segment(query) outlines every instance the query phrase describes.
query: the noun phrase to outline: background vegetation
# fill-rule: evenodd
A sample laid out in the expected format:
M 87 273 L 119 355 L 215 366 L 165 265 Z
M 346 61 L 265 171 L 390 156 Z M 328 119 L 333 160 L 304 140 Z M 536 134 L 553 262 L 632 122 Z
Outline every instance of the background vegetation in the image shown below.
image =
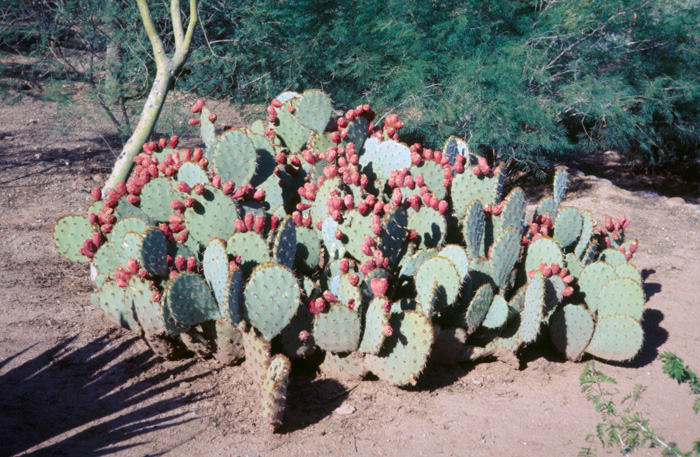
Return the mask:
M 265 102 L 284 89 L 324 88 L 343 108 L 370 102 L 380 113 L 395 111 L 407 118 L 408 132 L 437 148 L 451 133 L 467 139 L 472 147 L 485 148 L 527 169 L 537 168 L 555 155 L 616 149 L 646 167 L 677 166 L 680 173 L 696 173 L 700 162 L 700 7 L 698 0 L 643 1 L 639 0 L 436 1 L 406 0 L 336 2 L 328 0 L 200 0 L 200 22 L 187 69 L 179 76 L 178 88 L 199 94 L 246 103 Z M 33 58 L 22 80 L 48 87 L 55 81 L 76 80 L 89 84 L 94 102 L 110 111 L 115 126 L 123 133 L 128 131 L 129 102 L 146 96 L 155 67 L 132 0 L 5 0 L 0 23 L 0 47 L 4 52 Z M 158 27 L 169 30 L 168 1 L 150 1 Z M 12 84 L 13 68 L 0 66 L 0 74 L 6 91 Z

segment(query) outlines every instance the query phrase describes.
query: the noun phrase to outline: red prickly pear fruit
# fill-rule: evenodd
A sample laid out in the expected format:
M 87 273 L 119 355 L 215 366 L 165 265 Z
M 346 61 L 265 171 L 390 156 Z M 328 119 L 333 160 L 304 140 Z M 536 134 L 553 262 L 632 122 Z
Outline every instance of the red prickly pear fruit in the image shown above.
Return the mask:
M 479 167 L 475 167 L 471 170 L 473 170 L 474 175 L 479 176 L 482 174 L 482 169 Z
M 411 159 L 412 164 L 417 166 L 421 164 L 423 161 L 423 159 L 421 155 L 417 153 L 411 153 L 410 157 Z
M 394 128 L 395 130 L 399 130 L 403 128 L 404 124 L 402 121 L 398 121 L 394 123 Z
M 477 163 L 480 168 L 485 168 L 489 166 L 486 158 L 481 156 L 478 156 L 477 159 Z
M 614 231 L 619 231 L 622 227 L 622 223 L 618 220 L 619 221 L 615 221 L 613 225 L 614 229 Z
M 183 223 L 183 219 L 182 216 L 175 214 L 171 214 L 170 216 L 169 214 L 168 222 L 171 224 L 179 224 Z
M 308 214 L 306 214 L 302 216 L 302 225 L 305 227 L 311 227 L 312 223 L 312 220 L 310 215 Z
M 166 148 L 168 144 L 168 140 L 164 138 L 160 138 L 158 144 L 161 150 Z
M 271 101 L 271 105 L 275 108 L 280 108 L 283 106 L 282 102 L 275 98 Z
M 207 158 L 202 158 L 196 163 L 199 163 L 197 164 L 203 168 L 205 168 L 208 166 L 208 162 L 209 163 Z
M 338 144 L 341 142 L 341 137 L 340 133 L 336 131 L 336 132 L 331 133 L 330 138 L 333 143 Z
M 456 173 L 460 174 L 464 172 L 464 165 L 463 163 L 458 161 L 453 165 L 453 169 Z
M 564 268 L 559 272 L 559 276 L 563 278 L 567 276 L 568 274 L 568 270 L 565 268 Z
M 199 162 L 201 159 L 203 155 L 203 152 L 201 148 L 195 148 L 192 155 L 192 160 L 196 162 Z
M 361 246 L 361 250 L 365 255 L 370 256 L 372 255 L 372 248 L 369 246 L 365 244 L 364 244 L 362 245 Z
M 151 296 L 151 301 L 156 302 L 160 302 L 160 301 L 162 297 L 162 293 L 159 291 L 154 291 Z
M 293 114 L 295 111 L 296 110 L 295 107 L 290 104 L 290 105 L 287 106 L 288 112 Z
M 503 208 L 501 204 L 497 204 L 492 207 L 492 215 L 497 216 L 501 214 Z
M 530 245 L 531 244 L 531 240 L 526 236 L 523 236 L 522 240 L 521 241 L 521 245 L 526 246 Z
M 96 214 L 91 212 L 87 214 L 88 219 L 91 224 L 94 224 L 98 222 L 98 218 Z
M 292 219 L 296 226 L 301 226 L 302 224 L 302 216 L 300 212 L 298 211 L 294 211 L 292 214 Z
M 361 264 L 363 265 L 360 265 L 359 269 L 362 274 L 366 276 L 367 275 L 371 272 L 371 269 L 365 264 Z
M 622 225 L 623 230 L 624 229 L 627 228 L 630 224 L 630 220 L 625 219 L 625 220 Z
M 530 230 L 534 235 L 534 233 L 538 233 L 540 228 L 538 224 L 534 222 L 530 225 Z
M 255 217 L 254 224 L 254 229 L 256 233 L 261 233 L 264 228 L 265 222 L 265 220 L 263 216 L 259 215 Z
M 352 121 L 355 117 L 356 116 L 355 112 L 356 111 L 351 109 L 346 112 L 345 117 L 348 121 Z
M 369 258 L 365 263 L 365 264 L 368 268 L 370 271 L 374 270 L 377 266 L 376 260 L 373 258 Z
M 172 270 L 171 272 L 170 270 L 169 276 L 171 279 L 178 275 L 178 271 L 176 270 Z
M 326 304 L 325 300 L 320 297 L 315 300 L 310 301 L 309 306 L 310 304 L 309 311 L 313 314 L 319 314 L 325 310 Z
M 212 179 L 212 185 L 216 188 L 221 188 L 221 177 L 219 176 L 214 176 Z
M 390 337 L 392 336 L 394 331 L 392 327 L 388 324 L 385 324 L 383 328 L 383 333 L 386 337 Z
M 485 215 L 488 215 L 492 213 L 492 208 L 490 204 L 485 204 L 483 207 L 483 211 Z
M 612 239 L 617 241 L 620 237 L 619 233 L 615 230 L 614 229 L 611 233 L 611 235 Z
M 408 236 L 409 241 L 413 241 L 414 240 L 418 237 L 418 231 L 415 229 L 413 229 L 409 231 Z
M 343 128 L 347 127 L 348 123 L 347 119 L 343 117 L 341 117 L 337 119 L 337 121 L 338 127 Z
M 196 184 L 192 189 L 193 192 L 198 195 L 202 195 L 204 192 L 204 186 L 201 184 Z
M 101 225 L 100 229 L 103 234 L 107 234 L 108 233 L 112 230 L 114 224 L 108 223 Z
M 392 202 L 395 206 L 399 206 L 401 204 L 403 197 L 401 192 L 399 188 L 395 188 L 392 194 Z
M 227 195 L 231 194 L 234 188 L 235 188 L 235 184 L 233 180 L 228 180 L 223 184 L 222 189 L 222 191 Z
M 150 155 L 153 151 L 151 147 L 150 143 L 147 142 L 142 145 L 142 149 L 145 153 Z
M 197 265 L 197 261 L 195 257 L 192 256 L 187 258 L 186 267 L 186 271 L 190 272 L 194 271 Z
M 217 118 L 217 115 L 214 113 L 210 113 L 209 117 L 208 115 L 208 120 L 213 123 L 216 122 Z
M 82 244 L 82 248 L 86 251 L 91 253 L 95 253 L 97 251 L 97 247 L 93 242 L 91 238 L 84 240 Z
M 348 194 L 343 198 L 343 202 L 346 208 L 349 209 L 353 209 L 354 205 L 354 198 L 352 194 Z
M 531 280 L 532 279 L 535 277 L 536 272 L 537 271 L 533 269 L 528 272 L 528 276 Z
M 440 214 L 445 214 L 448 208 L 448 202 L 444 200 L 440 200 L 438 204 L 438 210 Z
M 275 131 L 274 128 L 270 127 L 267 127 L 264 132 L 265 135 L 269 137 L 274 135 Z
M 277 115 L 276 113 L 274 114 L 268 114 L 268 116 L 267 118 L 270 123 L 275 123 L 275 122 L 277 119 Z
M 433 160 L 438 163 L 441 162 L 443 156 L 441 151 L 434 151 L 433 154 Z
M 137 260 L 132 258 L 127 261 L 127 265 L 126 265 L 129 272 L 134 275 L 138 273 L 139 267 Z
M 334 234 L 334 236 L 337 240 L 341 240 L 343 238 L 343 234 L 341 230 L 336 230 Z
M 159 145 L 157 142 L 153 141 L 152 140 L 149 144 L 151 150 L 153 151 L 160 150 Z
M 177 255 L 174 259 L 174 263 L 175 269 L 179 270 L 177 271 L 182 271 L 186 268 L 186 264 L 187 262 L 184 256 L 182 255 Z
M 203 99 L 198 99 L 195 103 L 191 108 L 191 112 L 194 113 L 199 113 L 202 109 L 203 108 L 205 103 Z
M 177 136 L 174 135 L 169 138 L 169 144 L 171 148 L 176 148 L 178 144 L 179 140 L 178 136 Z
M 545 267 L 542 271 L 544 275 L 544 276 L 548 278 L 548 277 L 552 276 L 552 271 L 550 267 Z
M 269 115 L 276 115 L 277 113 L 277 111 L 274 106 L 268 106 L 266 110 Z
M 538 240 L 542 238 L 542 234 L 541 233 L 537 233 L 532 237 L 531 241 L 533 242 Z
M 609 217 L 605 217 L 605 227 L 607 231 L 610 231 L 614 230 L 614 225 L 611 218 Z
M 374 205 L 373 209 L 373 213 L 376 215 L 380 214 L 383 211 L 384 207 L 384 203 L 380 201 L 377 201 Z
M 278 163 L 283 165 L 287 163 L 287 156 L 285 153 L 281 152 L 275 156 L 275 161 Z
M 562 291 L 561 295 L 565 297 L 569 297 L 570 296 L 574 293 L 574 289 L 572 287 L 568 286 Z
M 190 208 L 194 206 L 195 202 L 196 201 L 192 198 L 188 197 L 186 198 L 185 198 L 183 203 L 186 208 Z
M 563 277 L 562 280 L 565 284 L 568 284 L 572 282 L 574 278 L 573 277 L 572 275 L 567 275 Z
M 632 258 L 633 254 L 630 252 L 625 252 L 624 254 L 627 261 L 628 261 Z
M 333 165 L 328 165 L 330 166 L 326 166 L 323 170 L 324 176 L 329 179 L 334 177 L 337 176 L 338 170 L 337 166 Z
M 370 247 L 374 247 L 376 246 L 376 242 L 375 241 L 371 236 L 367 235 L 363 240 L 363 244 L 364 244 Z
M 392 305 L 390 301 L 386 299 L 382 305 L 382 309 L 386 312 L 390 312 L 392 307 Z
M 386 129 L 387 136 L 389 137 L 393 137 L 396 133 L 395 129 L 390 127 Z
M 251 213 L 246 213 L 243 219 L 246 226 L 248 230 L 253 230 L 254 222 L 254 215 Z
M 433 151 L 429 149 L 424 149 L 422 154 L 424 159 L 427 160 L 432 160 L 433 158 Z
M 126 201 L 131 204 L 135 204 L 139 203 L 140 199 L 140 197 L 136 195 L 129 195 L 126 197 Z
M 261 201 L 265 198 L 266 194 L 264 189 L 259 189 L 255 191 L 253 195 L 253 199 L 257 201 Z
M 547 236 L 549 235 L 549 231 L 550 227 L 545 225 L 540 228 L 540 233 L 545 236 Z
M 375 296 L 386 296 L 388 288 L 388 282 L 386 278 L 375 278 L 370 280 L 370 285 L 371 289 Z
M 117 278 L 115 281 L 118 286 L 118 287 L 125 288 L 128 286 L 128 282 L 121 278 Z
M 270 224 L 271 230 L 275 230 L 277 227 L 279 222 L 279 218 L 280 217 L 272 215 L 270 219 Z
M 633 254 L 634 253 L 637 251 L 638 247 L 638 243 L 635 241 L 634 241 L 629 244 L 629 252 Z
M 618 251 L 619 251 L 624 254 L 626 251 L 624 246 L 620 246 L 618 247 Z
M 558 275 L 561 270 L 561 269 L 558 263 L 552 263 L 550 267 L 552 275 Z
M 360 201 L 360 202 L 358 205 L 358 212 L 363 216 L 364 216 L 368 213 L 369 209 L 369 205 L 364 201 Z
M 311 335 L 310 334 L 307 330 L 303 330 L 299 332 L 299 339 L 301 342 L 305 342 L 308 341 Z
M 406 176 L 406 177 L 403 182 L 404 186 L 405 186 L 411 190 L 415 188 L 416 184 L 413 177 L 411 176 Z
M 188 230 L 184 230 L 178 234 L 176 238 L 175 238 L 178 243 L 182 244 L 186 242 L 188 238 L 189 234 L 189 232 Z
M 94 201 L 99 201 L 102 199 L 102 195 L 100 189 L 96 188 L 93 188 L 91 191 L 91 195 Z
M 548 268 L 548 266 L 545 262 L 541 262 L 538 268 L 540 269 L 538 270 L 544 271 L 545 268 Z
M 314 164 L 316 160 L 312 152 L 307 149 L 302 152 L 302 156 L 306 162 L 312 165 Z
M 352 273 L 348 278 L 349 281 L 352 286 L 356 286 L 360 283 L 359 282 L 360 279 L 358 274 Z
M 166 176 L 170 177 L 174 176 L 177 170 L 176 169 L 172 167 L 168 167 L 167 169 L 166 167 L 165 174 Z
M 334 294 L 329 290 L 327 290 L 323 292 L 323 299 L 330 303 L 336 302 L 338 301 Z
M 347 305 L 350 310 L 353 310 L 355 306 L 355 302 L 354 298 L 349 298 L 347 301 Z
M 368 184 L 369 183 L 369 179 L 366 175 L 362 175 L 360 179 L 360 187 L 364 189 Z
M 371 231 L 372 229 L 372 233 L 377 236 L 380 236 L 382 232 L 382 229 L 380 225 L 373 225 Z
M 349 270 L 349 266 L 350 268 L 349 260 L 346 258 L 340 259 L 339 266 L 342 273 L 347 273 Z
M 238 232 L 247 232 L 248 230 L 245 223 L 242 219 L 238 219 L 234 221 L 234 229 Z
M 294 167 L 301 167 L 301 161 L 299 157 L 297 156 L 292 156 L 289 161 Z
M 198 118 L 191 118 L 193 119 L 189 119 L 188 124 L 191 126 L 193 126 L 198 124 L 202 121 Z

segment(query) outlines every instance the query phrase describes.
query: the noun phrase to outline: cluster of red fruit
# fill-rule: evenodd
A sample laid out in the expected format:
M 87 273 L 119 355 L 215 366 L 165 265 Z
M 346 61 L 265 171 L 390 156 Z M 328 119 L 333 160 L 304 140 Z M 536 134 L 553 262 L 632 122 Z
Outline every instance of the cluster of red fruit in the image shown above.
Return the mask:
M 568 286 L 560 293 L 565 297 L 572 295 L 574 291 L 573 287 L 568 285 L 574 280 L 573 276 L 569 274 L 567 268 L 561 268 L 558 263 L 553 263 L 548 265 L 543 261 L 539 266 L 538 270 L 542 272 L 544 276 L 548 278 L 554 275 L 562 278 L 562 281 Z M 528 272 L 528 276 L 533 279 L 537 270 L 532 269 Z

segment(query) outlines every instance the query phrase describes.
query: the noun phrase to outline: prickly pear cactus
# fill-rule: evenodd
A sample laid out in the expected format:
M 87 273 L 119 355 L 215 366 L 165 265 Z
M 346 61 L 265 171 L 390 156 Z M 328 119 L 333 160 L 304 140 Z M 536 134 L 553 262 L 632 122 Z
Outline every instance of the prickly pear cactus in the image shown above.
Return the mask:
M 451 364 L 492 356 L 517 364 L 520 349 L 547 339 L 569 360 L 578 360 L 587 355 L 613 361 L 627 361 L 639 353 L 644 337 L 641 322 L 645 300 L 640 272 L 629 262 L 639 243 L 624 236 L 630 221 L 624 216 L 597 225 L 591 212 L 565 206 L 566 169 L 556 169 L 552 194 L 542 199 L 528 218 L 525 193 L 518 187 L 503 197 L 505 168 L 470 150 L 465 142 L 452 136 L 440 151 L 400 142 L 403 122 L 393 113 L 379 121 L 367 104 L 337 115 L 330 98 L 320 90 L 282 93 L 268 105 L 266 119 L 254 122 L 250 128 L 218 129 L 216 116 L 201 99 L 191 108 L 202 139 L 200 147 L 181 148 L 177 137 L 145 143 L 128 180 L 103 193 L 95 188 L 87 214 L 65 216 L 57 221 L 53 234 L 58 251 L 71 262 L 90 263 L 98 290 L 92 301 L 117 324 L 140 333 L 158 354 L 169 359 L 185 346 L 199 357 L 212 357 L 226 365 L 242 360 L 260 389 L 263 414 L 274 428 L 282 425 L 292 360 L 318 361 L 328 375 L 361 378 L 369 372 L 394 385 L 416 384 L 428 362 Z

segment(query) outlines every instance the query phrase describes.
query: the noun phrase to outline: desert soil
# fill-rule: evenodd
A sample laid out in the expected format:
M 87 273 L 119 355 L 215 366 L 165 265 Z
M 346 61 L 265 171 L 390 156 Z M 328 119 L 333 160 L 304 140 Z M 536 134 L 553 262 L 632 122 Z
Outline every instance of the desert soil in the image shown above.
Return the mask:
M 107 124 L 95 124 L 83 118 L 64 118 L 62 129 L 55 122 L 56 105 L 27 101 L 8 106 L 0 103 L 0 393 L 0 455 L 245 456 L 333 455 L 338 456 L 521 456 L 576 455 L 601 419 L 581 393 L 578 379 L 586 363 L 565 362 L 555 351 L 541 344 L 525 350 L 520 369 L 495 361 L 449 368 L 430 365 L 415 388 L 401 389 L 379 381 L 339 382 L 302 367 L 295 368 L 288 398 L 290 404 L 282 431 L 272 434 L 259 418 L 256 389 L 241 366 L 222 367 L 208 360 L 160 361 L 131 333 L 115 328 L 88 298 L 94 288 L 87 266 L 71 264 L 56 253 L 50 233 L 58 216 L 83 212 L 90 200 L 90 189 L 101 185 L 114 158 L 108 146 L 114 144 Z M 660 352 L 673 351 L 700 373 L 700 209 L 697 193 L 679 199 L 662 188 L 633 179 L 615 183 L 572 169 L 567 205 L 591 209 L 597 218 L 624 213 L 633 221 L 628 232 L 642 241 L 633 261 L 643 274 L 648 302 L 644 316 L 645 342 L 641 354 L 629 364 L 600 364 L 603 371 L 617 379 L 617 402 L 638 383 L 647 387 L 638 407 L 655 431 L 687 451 L 700 435 L 700 418 L 692 412 L 693 398 L 686 384 L 679 386 L 661 371 Z M 613 177 L 626 164 L 610 152 L 580 166 L 590 174 L 598 168 Z M 634 455 L 661 455 L 661 450 L 646 450 Z M 534 182 L 528 193 L 544 187 Z

